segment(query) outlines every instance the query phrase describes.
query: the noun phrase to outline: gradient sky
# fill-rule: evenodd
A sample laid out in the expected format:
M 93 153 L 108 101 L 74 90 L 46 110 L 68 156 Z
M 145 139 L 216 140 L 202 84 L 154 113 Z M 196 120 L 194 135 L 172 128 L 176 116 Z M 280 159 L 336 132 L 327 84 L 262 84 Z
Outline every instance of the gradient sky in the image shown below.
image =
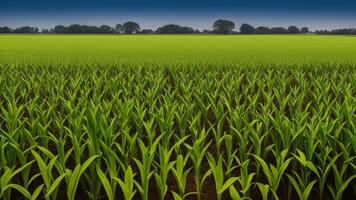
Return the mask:
M 14 27 L 26 25 L 37 26 L 41 28 L 49 28 L 59 24 L 67 25 L 75 23 L 93 25 L 98 25 L 105 24 L 113 26 L 118 23 L 124 22 L 128 20 L 133 20 L 139 22 L 143 28 L 150 28 L 154 29 L 162 25 L 170 23 L 176 23 L 182 25 L 191 26 L 200 29 L 211 29 L 211 26 L 215 19 L 223 18 L 233 20 L 238 27 L 242 23 L 249 23 L 255 26 L 263 25 L 270 26 L 286 26 L 290 25 L 307 26 L 312 30 L 319 29 L 327 29 L 347 27 L 356 27 L 356 0 L 213 0 L 99 0 L 0 0 L 0 26 L 9 26 Z

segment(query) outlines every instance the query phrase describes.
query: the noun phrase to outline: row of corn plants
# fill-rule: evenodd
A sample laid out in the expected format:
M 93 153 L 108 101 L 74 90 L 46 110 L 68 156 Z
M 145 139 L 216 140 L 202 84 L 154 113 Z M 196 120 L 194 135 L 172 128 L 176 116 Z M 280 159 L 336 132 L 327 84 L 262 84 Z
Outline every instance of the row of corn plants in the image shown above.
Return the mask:
M 7 65 L 0 68 L 0 199 L 8 200 L 13 199 L 126 199 L 172 199 L 176 200 L 191 199 L 237 199 L 334 199 L 356 199 L 356 71 L 353 67 L 299 66 L 284 68 L 279 67 L 261 68 L 201 66 L 197 65 L 173 67 L 141 66 L 63 66 Z

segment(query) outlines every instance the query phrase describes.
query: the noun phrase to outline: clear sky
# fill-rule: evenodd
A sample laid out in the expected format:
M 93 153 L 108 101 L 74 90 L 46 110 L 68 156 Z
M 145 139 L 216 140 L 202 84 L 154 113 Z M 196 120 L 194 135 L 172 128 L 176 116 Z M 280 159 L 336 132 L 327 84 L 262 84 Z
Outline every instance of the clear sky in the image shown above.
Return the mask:
M 8 26 L 15 27 L 25 25 L 37 26 L 41 28 L 49 28 L 59 24 L 67 25 L 75 23 L 91 25 L 98 25 L 105 24 L 113 26 L 118 23 L 124 22 L 128 20 L 133 20 L 139 22 L 143 28 L 150 28 L 154 29 L 162 25 L 173 23 L 190 26 L 200 29 L 210 29 L 214 20 L 221 18 L 233 20 L 238 27 L 242 23 L 249 23 L 255 26 L 263 25 L 268 26 L 285 26 L 289 25 L 306 26 L 313 30 L 318 29 L 326 29 L 348 27 L 356 27 L 356 0 L 0 0 L 0 26 Z

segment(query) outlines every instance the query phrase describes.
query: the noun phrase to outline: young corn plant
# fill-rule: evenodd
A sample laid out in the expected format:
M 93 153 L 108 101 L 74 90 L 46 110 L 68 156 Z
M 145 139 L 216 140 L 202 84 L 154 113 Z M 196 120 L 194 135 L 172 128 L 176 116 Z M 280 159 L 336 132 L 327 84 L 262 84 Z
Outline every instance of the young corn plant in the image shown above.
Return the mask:
M 261 134 L 262 122 L 261 122 L 257 119 L 250 122 L 245 121 L 245 124 L 247 128 L 245 131 L 247 131 L 247 134 L 245 135 L 249 135 L 250 139 L 251 142 L 252 140 L 254 151 L 254 155 L 259 156 L 263 155 L 262 154 L 262 145 L 264 138 L 265 137 L 267 133 L 263 134 L 263 135 Z M 255 126 L 256 126 L 256 128 L 252 127 Z
M 56 178 L 53 177 L 53 173 L 52 170 L 53 168 L 56 164 L 58 156 L 53 156 L 47 165 L 45 162 L 37 152 L 33 150 L 31 150 L 32 154 L 34 157 L 36 161 L 42 178 L 44 183 L 45 189 L 45 198 L 48 199 L 54 198 L 54 200 L 57 196 L 58 188 L 61 182 L 67 175 L 67 173 L 63 173 L 59 176 Z
M 96 167 L 99 178 L 103 186 L 106 193 L 106 196 L 108 200 L 113 200 L 115 199 L 116 185 L 117 184 L 112 184 L 106 176 L 104 172 L 101 170 L 99 166 Z
M 168 174 L 169 172 L 173 167 L 175 163 L 175 161 L 171 161 L 171 156 L 176 147 L 178 147 L 190 136 L 186 136 L 177 142 L 169 149 L 163 148 L 165 147 L 160 146 L 158 151 L 159 155 L 159 160 L 157 168 L 155 173 L 154 174 L 155 179 L 159 190 L 160 200 L 164 200 L 166 194 L 168 189 L 168 187 L 166 183 L 168 178 Z
M 236 168 L 238 167 L 236 166 L 234 161 L 239 159 L 236 156 L 237 151 L 236 149 L 233 153 L 233 137 L 230 135 L 226 135 L 222 138 L 225 142 L 226 152 L 227 157 L 226 162 L 224 159 L 224 163 L 226 167 L 226 173 L 228 177 L 231 176 L 231 172 Z
M 328 185 L 329 190 L 334 200 L 340 200 L 343 198 L 343 194 L 345 190 L 356 178 L 356 174 L 350 175 L 352 176 L 344 177 L 346 176 L 347 168 L 349 167 L 349 163 L 345 163 L 339 170 L 334 162 L 332 165 L 334 180 L 334 186 L 333 186 L 329 184 Z
M 249 197 L 249 193 L 251 185 L 252 185 L 252 181 L 255 175 L 255 173 L 249 173 L 249 161 L 251 160 L 246 160 L 246 161 L 240 164 L 240 175 L 237 180 L 238 181 L 241 188 L 240 192 L 243 194 L 243 197 Z
M 179 194 L 175 194 L 176 197 L 177 195 L 181 198 L 184 199 L 185 196 L 193 193 L 187 194 L 186 195 L 185 188 L 186 190 L 187 177 L 190 172 L 190 170 L 193 168 L 185 169 L 185 168 L 190 155 L 187 153 L 184 158 L 183 155 L 178 155 L 174 166 L 172 169 L 172 173 L 175 179 L 178 186 L 179 192 Z
M 247 160 L 248 154 L 248 147 L 247 147 L 249 143 L 249 134 L 243 134 L 247 131 L 240 131 L 240 130 L 233 127 L 230 127 L 232 131 L 231 135 L 235 137 L 237 141 L 238 145 L 238 150 L 237 152 L 239 160 L 243 161 Z M 234 115 L 234 119 L 240 117 Z M 236 123 L 236 120 L 233 121 Z
M 78 185 L 81 177 L 85 172 L 88 167 L 92 164 L 94 160 L 98 158 L 100 156 L 96 155 L 98 156 L 93 156 L 89 158 L 82 164 L 77 165 L 74 169 L 75 170 L 67 169 L 66 168 L 66 172 L 67 176 L 65 177 L 66 179 L 67 198 L 70 200 L 74 200 L 75 198 L 75 194 L 77 190 Z
M 203 162 L 206 155 L 208 149 L 211 143 L 205 144 L 206 137 L 206 133 L 204 129 L 203 129 L 200 134 L 199 138 L 194 141 L 192 146 L 185 144 L 190 151 L 190 158 L 193 163 L 194 174 L 195 186 L 196 186 L 197 198 L 199 200 L 201 199 L 201 194 L 203 187 L 203 185 L 207 177 L 211 174 L 210 170 L 206 171 L 205 173 L 201 172 L 201 168 L 202 162 Z
M 160 140 L 162 136 L 160 136 L 156 138 L 151 147 L 147 147 L 141 140 L 138 140 L 139 145 L 141 152 L 141 159 L 134 158 L 134 160 L 137 166 L 140 173 L 140 182 L 135 182 L 136 187 L 137 187 L 142 199 L 144 200 L 148 200 L 149 194 L 149 186 L 150 180 L 154 172 L 151 168 L 152 168 L 153 163 Z
M 308 161 L 304 153 L 298 149 L 297 150 L 298 155 L 294 154 L 293 155 L 298 161 L 302 166 L 302 171 L 300 175 L 294 171 L 293 172 L 298 181 L 296 181 L 293 177 L 293 176 L 287 174 L 287 175 L 289 179 L 296 191 L 299 197 L 305 200 L 309 198 L 308 197 L 316 181 L 316 180 L 311 181 L 310 179 L 312 172 L 317 176 L 320 181 L 321 178 L 319 172 L 315 165 L 310 161 Z
M 14 189 L 21 193 L 22 195 L 28 199 L 30 199 L 33 197 L 37 198 L 38 194 L 33 196 L 29 193 L 27 189 L 20 185 L 19 184 L 11 183 L 12 179 L 18 174 L 20 173 L 25 169 L 29 167 L 33 164 L 34 161 L 32 161 L 15 170 L 14 169 L 6 168 L 5 167 L 4 172 L 0 177 L 0 199 L 11 199 L 11 189 Z
M 256 184 L 258 187 L 261 194 L 263 200 L 267 200 L 270 199 L 269 196 L 269 192 L 270 190 L 273 195 L 273 198 L 277 200 L 279 199 L 278 195 L 272 190 L 271 190 L 269 185 L 268 184 L 256 183 Z
M 228 179 L 225 182 L 224 179 L 225 175 L 222 163 L 222 159 L 221 156 L 219 157 L 217 161 L 215 161 L 215 157 L 210 154 L 209 153 L 208 160 L 211 172 L 214 178 L 215 182 L 216 191 L 217 195 L 217 200 L 221 200 L 223 192 L 225 192 L 232 184 L 238 180 L 238 178 L 236 177 L 232 177 Z
M 266 176 L 268 182 L 271 189 L 273 193 L 277 193 L 278 188 L 283 175 L 284 175 L 284 171 L 286 170 L 290 163 L 292 159 L 293 158 L 290 158 L 286 159 L 287 153 L 288 153 L 288 149 L 286 149 L 282 151 L 280 155 L 275 155 L 277 161 L 276 166 L 275 166 L 271 164 L 268 165 L 262 158 L 252 154 L 252 155 L 261 166 L 265 176 Z
M 221 103 L 217 105 L 213 104 L 212 109 L 214 113 L 216 122 L 214 123 L 216 124 L 211 124 L 212 130 L 211 128 L 214 137 L 216 153 L 218 155 L 220 155 L 220 150 L 222 143 L 224 135 L 223 128 L 223 124 L 225 119 L 226 113 L 224 113 L 224 109 Z
M 322 198 L 323 193 L 324 195 L 324 190 L 327 189 L 325 186 L 327 182 L 328 177 L 332 169 L 332 165 L 336 162 L 339 157 L 340 157 L 341 153 L 337 155 L 332 158 L 330 158 L 331 148 L 328 146 L 327 146 L 325 154 L 317 154 L 317 158 L 319 159 L 319 164 L 317 167 L 320 175 L 319 178 L 318 182 L 319 188 L 319 193 L 320 191 L 319 197 Z
M 287 175 L 287 176 L 294 188 L 297 194 L 299 199 L 302 200 L 308 200 L 311 192 L 315 183 L 317 182 L 316 180 L 310 181 L 312 182 L 305 183 L 302 179 L 298 174 L 299 173 L 293 172 L 296 179 L 292 176 L 288 174 Z
M 130 200 L 134 198 L 136 191 L 134 187 L 134 177 L 135 175 L 132 170 L 130 166 L 125 170 L 124 175 L 124 179 L 122 180 L 118 178 L 114 177 L 114 178 L 118 183 L 119 184 L 124 196 L 124 199 L 126 200 Z M 108 188 L 110 188 L 109 186 Z

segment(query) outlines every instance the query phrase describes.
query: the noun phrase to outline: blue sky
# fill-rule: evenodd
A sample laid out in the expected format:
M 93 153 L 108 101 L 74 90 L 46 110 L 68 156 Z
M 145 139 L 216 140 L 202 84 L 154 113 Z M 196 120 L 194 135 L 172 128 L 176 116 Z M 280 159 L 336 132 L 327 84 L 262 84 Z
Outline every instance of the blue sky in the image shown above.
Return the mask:
M 94 25 L 99 25 L 104 24 L 113 25 L 129 20 L 134 20 L 140 23 L 143 28 L 156 28 L 164 24 L 173 23 L 195 27 L 201 29 L 210 28 L 214 20 L 219 18 L 232 19 L 238 26 L 242 23 L 249 23 L 256 26 L 260 25 L 275 26 L 285 26 L 293 24 L 299 26 L 309 26 L 312 30 L 328 28 L 356 27 L 356 0 L 238 0 L 124 0 L 0 0 L 0 27 L 5 25 L 14 27 L 25 25 L 39 26 L 41 28 L 48 28 L 58 24 L 62 24 L 67 25 L 75 23 Z

